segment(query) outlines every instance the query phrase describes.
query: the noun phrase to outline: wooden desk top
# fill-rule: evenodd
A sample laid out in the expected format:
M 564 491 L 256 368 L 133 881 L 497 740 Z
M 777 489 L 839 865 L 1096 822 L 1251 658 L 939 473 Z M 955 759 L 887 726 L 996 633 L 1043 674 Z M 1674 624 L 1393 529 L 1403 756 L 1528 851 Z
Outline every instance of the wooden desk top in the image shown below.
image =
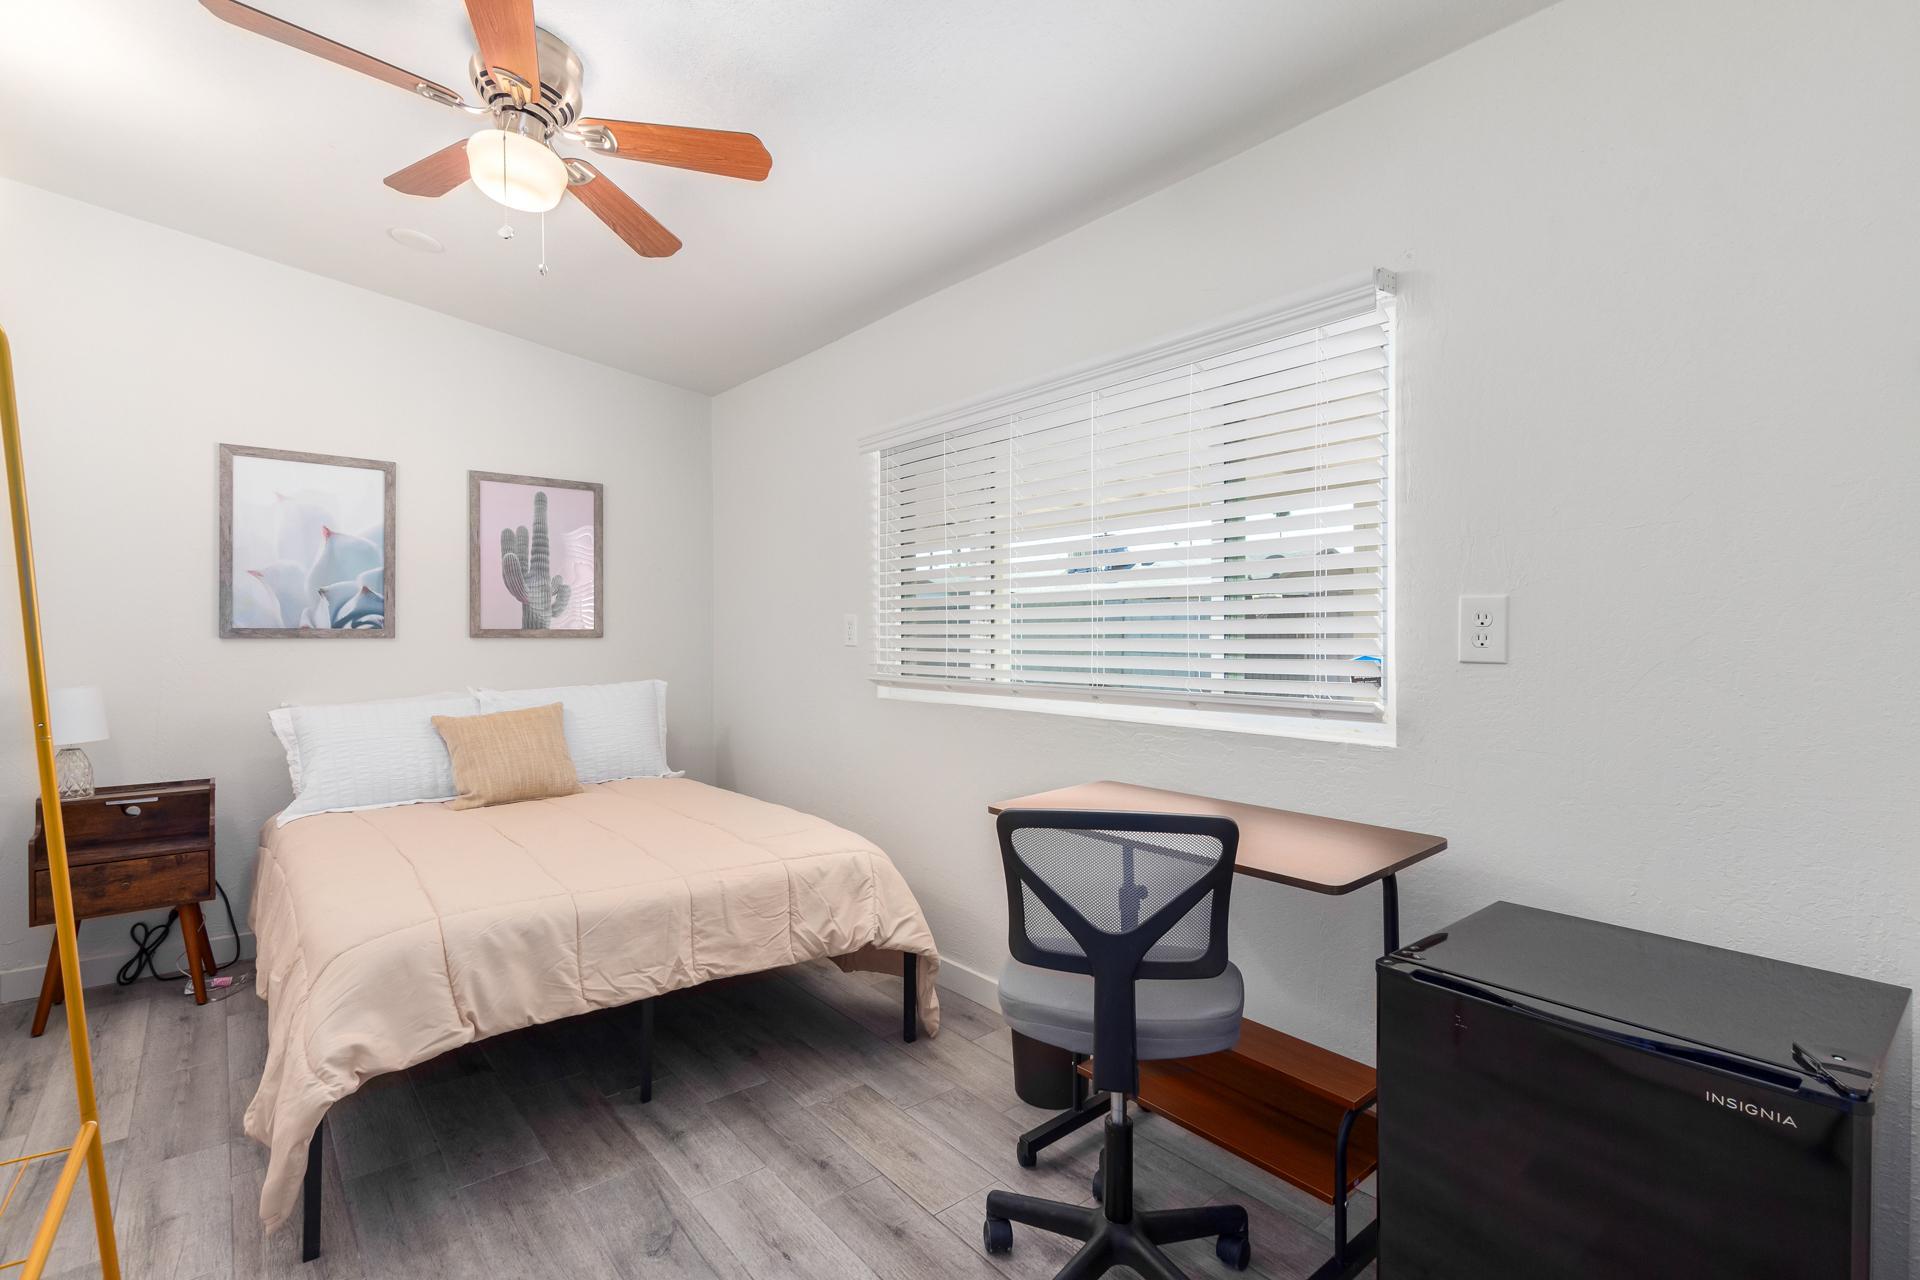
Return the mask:
M 1448 846 L 1443 837 L 1104 780 L 1032 795 L 991 805 L 988 811 L 996 815 L 1008 809 L 1023 808 L 1203 814 L 1230 818 L 1239 826 L 1240 836 L 1235 871 L 1316 892 L 1337 895 L 1352 892 L 1436 854 Z

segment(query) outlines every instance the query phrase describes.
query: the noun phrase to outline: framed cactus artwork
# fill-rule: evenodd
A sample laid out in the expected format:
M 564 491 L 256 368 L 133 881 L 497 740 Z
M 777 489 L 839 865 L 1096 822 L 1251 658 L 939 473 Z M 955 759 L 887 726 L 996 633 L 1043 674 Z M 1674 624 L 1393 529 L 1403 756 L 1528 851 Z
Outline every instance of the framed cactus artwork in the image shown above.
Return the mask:
M 602 561 L 603 491 L 601 484 L 484 472 L 469 472 L 470 544 L 470 635 L 477 637 L 599 637 L 603 635 Z
M 383 638 L 395 635 L 395 463 L 223 444 L 219 445 L 219 635 L 232 638 Z

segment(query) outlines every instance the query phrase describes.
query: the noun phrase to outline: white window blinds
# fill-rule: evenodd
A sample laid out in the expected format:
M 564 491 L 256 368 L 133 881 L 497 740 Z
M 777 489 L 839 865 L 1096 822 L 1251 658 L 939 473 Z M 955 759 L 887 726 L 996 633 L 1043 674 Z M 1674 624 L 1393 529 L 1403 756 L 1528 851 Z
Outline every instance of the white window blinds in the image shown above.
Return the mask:
M 1034 393 L 876 452 L 876 679 L 888 683 L 1132 702 L 1223 703 L 1377 719 L 1384 713 L 1393 312 L 1390 296 L 1371 288 L 1269 320 Z

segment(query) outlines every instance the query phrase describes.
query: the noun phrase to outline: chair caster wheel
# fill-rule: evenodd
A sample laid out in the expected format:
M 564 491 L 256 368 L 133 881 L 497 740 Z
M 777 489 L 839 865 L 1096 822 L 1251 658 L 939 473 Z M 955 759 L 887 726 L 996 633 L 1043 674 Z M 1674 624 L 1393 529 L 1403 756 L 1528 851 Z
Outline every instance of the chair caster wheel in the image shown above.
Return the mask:
M 1104 1180 L 1102 1172 L 1095 1172 L 1090 1181 L 1090 1188 L 1092 1196 L 1095 1201 L 1104 1203 Z
M 1002 1254 L 1010 1251 L 1013 1243 L 1013 1234 L 1010 1220 L 1002 1218 L 989 1217 L 985 1219 L 983 1230 L 983 1244 L 988 1254 Z
M 1037 1153 L 1023 1142 L 1017 1146 L 1017 1159 L 1020 1166 L 1024 1168 L 1033 1168 L 1037 1166 Z
M 1216 1242 L 1216 1255 L 1223 1264 L 1236 1271 L 1245 1271 L 1250 1264 L 1251 1256 L 1250 1238 L 1243 1234 L 1238 1236 L 1220 1236 Z

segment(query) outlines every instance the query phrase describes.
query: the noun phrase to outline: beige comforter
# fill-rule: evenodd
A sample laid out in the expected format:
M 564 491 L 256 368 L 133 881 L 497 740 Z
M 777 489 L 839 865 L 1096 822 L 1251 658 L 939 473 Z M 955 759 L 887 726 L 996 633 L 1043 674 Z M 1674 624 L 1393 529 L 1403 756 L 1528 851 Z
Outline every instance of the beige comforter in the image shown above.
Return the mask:
M 377 1074 L 403 1069 L 473 1040 L 734 975 L 825 957 L 852 957 L 855 966 L 900 970 L 897 952 L 918 953 L 922 1023 L 931 1035 L 938 1027 L 933 937 L 907 884 L 884 854 L 863 838 L 809 815 L 683 779 L 646 779 L 593 786 L 571 797 L 462 811 L 435 804 L 313 816 L 264 831 L 250 917 L 257 938 L 259 993 L 269 1001 L 269 1052 L 262 1081 L 245 1117 L 246 1133 L 271 1148 L 259 1214 L 269 1229 L 282 1224 L 295 1208 L 309 1140 L 328 1107 Z

